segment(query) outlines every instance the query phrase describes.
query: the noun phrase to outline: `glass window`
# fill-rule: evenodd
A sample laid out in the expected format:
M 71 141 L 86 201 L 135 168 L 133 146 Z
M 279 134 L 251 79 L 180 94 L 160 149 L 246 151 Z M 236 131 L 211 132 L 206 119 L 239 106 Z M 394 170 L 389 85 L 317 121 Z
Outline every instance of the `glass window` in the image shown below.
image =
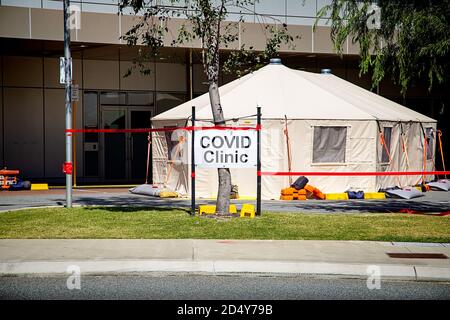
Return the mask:
M 98 112 L 97 108 L 98 104 L 98 97 L 97 92 L 85 92 L 84 95 L 83 106 L 84 104 L 84 126 L 89 128 L 95 128 L 97 127 L 98 119 Z
M 119 8 L 117 0 L 95 0 L 91 2 L 89 1 L 83 2 L 81 7 L 82 11 L 88 12 L 109 13 L 113 13 L 117 14 L 119 12 Z
M 313 163 L 345 163 L 346 143 L 347 131 L 347 127 L 339 127 L 318 126 L 314 127 L 313 148 Z
M 324 7 L 327 5 L 330 5 L 332 2 L 332 0 L 317 0 L 317 10 L 318 12 Z M 331 12 L 332 11 L 328 11 L 326 15 L 324 16 L 329 17 L 331 13 Z
M 433 128 L 426 128 L 426 132 L 427 150 L 427 160 L 431 160 L 433 159 L 434 151 L 434 132 Z
M 41 6 L 41 0 L 2 0 L 1 3 L 2 6 L 16 6 L 21 7 L 40 8 Z
M 120 109 L 121 110 L 105 110 L 102 112 L 103 122 L 103 128 L 108 129 L 125 129 L 126 125 L 125 124 L 126 118 L 125 111 Z
M 42 8 L 47 9 L 55 9 L 62 10 L 63 8 L 63 0 L 42 0 Z M 79 7 L 81 10 L 81 1 L 83 0 L 71 0 L 70 3 L 70 5 L 74 5 Z
M 259 14 L 276 15 L 280 15 L 284 16 L 286 12 L 285 9 L 285 1 L 262 0 L 258 0 L 260 1 L 255 2 L 255 12 Z
M 240 6 L 232 5 L 234 4 L 230 4 L 226 6 L 228 13 L 235 13 L 250 14 L 254 14 L 255 10 L 254 11 L 255 4 L 249 4 Z
M 153 98 L 154 96 L 155 95 L 151 92 L 129 92 L 128 95 L 128 105 L 139 105 L 150 106 L 154 104 Z
M 186 94 L 176 93 L 157 93 L 156 98 L 156 102 L 157 112 L 158 114 L 166 111 L 181 104 L 186 101 Z
M 287 0 L 287 15 L 290 16 L 316 17 L 316 0 Z
M 101 95 L 100 99 L 100 103 L 103 105 L 124 105 L 126 101 L 126 94 L 122 92 L 102 92 Z
M 383 134 L 382 149 L 382 155 L 381 162 L 384 163 L 389 163 L 390 161 L 391 148 L 391 144 L 392 128 L 390 127 L 384 127 L 383 130 Z
M 45 0 L 41 3 L 43 4 L 43 8 L 48 9 L 57 9 L 62 10 L 63 8 L 63 2 L 59 0 Z

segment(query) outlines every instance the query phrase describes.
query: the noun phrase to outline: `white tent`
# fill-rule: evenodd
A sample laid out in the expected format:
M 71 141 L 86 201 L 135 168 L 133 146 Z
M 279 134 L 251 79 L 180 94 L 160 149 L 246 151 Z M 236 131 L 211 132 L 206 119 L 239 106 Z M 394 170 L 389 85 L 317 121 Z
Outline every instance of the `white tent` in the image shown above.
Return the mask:
M 295 70 L 284 66 L 277 60 L 255 72 L 220 87 L 221 101 L 225 118 L 229 120 L 226 125 L 241 126 L 251 126 L 256 124 L 256 107 L 260 105 L 262 116 L 261 146 L 262 172 L 288 172 L 288 148 L 285 135 L 286 119 L 290 141 L 292 171 L 356 172 L 381 171 L 423 171 L 425 161 L 427 170 L 433 170 L 434 160 L 436 120 L 432 119 L 344 80 L 331 74 L 318 74 Z M 189 195 L 190 165 L 175 161 L 170 166 L 167 161 L 170 153 L 182 155 L 185 160 L 190 159 L 188 144 L 178 137 L 186 131 L 176 130 L 171 138 L 163 133 L 153 133 L 153 177 L 155 183 L 164 183 L 183 194 Z M 416 185 L 422 181 L 422 176 L 361 176 L 355 177 L 307 176 L 311 184 L 326 193 L 350 190 L 376 191 L 387 187 Z M 196 106 L 197 125 L 212 126 L 212 116 L 208 93 L 154 117 L 152 123 L 154 127 L 181 126 L 189 125 L 192 106 Z M 196 194 L 201 197 L 214 198 L 217 194 L 217 170 L 198 168 L 196 174 Z M 240 196 L 256 196 L 256 169 L 236 169 L 232 171 L 232 183 L 238 185 Z M 262 199 L 278 199 L 281 189 L 289 186 L 289 178 L 280 176 L 262 176 Z M 426 181 L 432 180 L 434 176 L 426 176 Z

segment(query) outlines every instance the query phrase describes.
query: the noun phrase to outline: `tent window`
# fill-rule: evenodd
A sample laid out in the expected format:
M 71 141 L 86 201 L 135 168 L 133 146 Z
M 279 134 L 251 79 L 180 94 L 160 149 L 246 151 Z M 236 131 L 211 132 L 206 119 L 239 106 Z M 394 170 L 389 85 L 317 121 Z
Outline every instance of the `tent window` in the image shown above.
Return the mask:
M 427 160 L 429 160 L 433 159 L 433 151 L 434 141 L 433 128 L 425 128 L 426 132 L 427 150 Z
M 346 140 L 347 134 L 347 127 L 336 127 L 316 126 L 314 128 L 313 151 L 313 163 L 345 163 Z
M 179 161 L 187 161 L 186 156 L 187 155 L 185 151 L 186 146 L 185 142 L 187 141 L 187 134 L 185 130 L 176 130 L 172 131 L 166 131 L 165 136 L 168 149 L 168 160 L 172 162 Z M 166 126 L 163 128 L 177 128 L 177 126 Z
M 174 140 L 173 139 L 173 133 L 176 131 L 165 131 L 165 137 L 167 145 L 168 153 L 168 160 L 174 160 L 176 159 L 172 159 L 172 156 L 177 144 L 178 144 L 178 141 Z M 172 128 L 176 128 L 178 126 L 165 126 L 163 127 L 168 129 Z
M 381 162 L 384 163 L 388 163 L 390 162 L 391 144 L 392 128 L 390 127 L 384 127 L 383 130 L 384 144 L 386 145 L 382 145 L 382 155 Z M 388 152 L 389 150 L 389 154 Z

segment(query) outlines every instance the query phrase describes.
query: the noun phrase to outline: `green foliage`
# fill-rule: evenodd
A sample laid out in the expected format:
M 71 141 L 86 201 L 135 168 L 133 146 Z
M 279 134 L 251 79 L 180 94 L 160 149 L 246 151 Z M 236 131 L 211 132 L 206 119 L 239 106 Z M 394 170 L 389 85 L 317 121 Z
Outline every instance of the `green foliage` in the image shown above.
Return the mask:
M 370 5 L 374 2 L 370 0 L 333 0 L 331 4 L 322 8 L 318 14 L 318 18 L 330 17 L 331 23 L 331 35 L 336 51 L 341 54 L 348 38 L 359 45 L 361 58 L 360 67 L 361 74 L 372 71 L 372 86 L 376 87 L 388 74 L 392 75 L 393 80 L 401 85 L 402 93 L 406 94 L 407 89 L 415 82 L 426 76 L 430 91 L 437 80 L 439 84 L 447 83 L 450 64 L 450 0 L 433 1 L 393 0 L 380 0 L 376 2 L 380 10 L 379 27 L 371 27 L 377 18 L 376 13 Z
M 151 72 L 147 66 L 149 62 L 157 56 L 161 48 L 168 45 L 177 46 L 188 44 L 194 41 L 200 41 L 203 66 L 209 82 L 217 82 L 220 64 L 219 59 L 219 49 L 235 47 L 239 39 L 239 24 L 244 21 L 244 13 L 255 13 L 249 9 L 257 0 L 194 0 L 190 1 L 178 0 L 120 0 L 120 7 L 122 13 L 127 7 L 132 9 L 136 17 L 140 17 L 140 21 L 129 30 L 122 38 L 131 46 L 141 44 L 145 46 L 139 50 L 139 55 L 134 59 L 132 68 L 128 70 L 126 76 L 132 73 L 132 69 L 137 69 L 146 74 Z M 276 56 L 279 49 L 283 43 L 289 45 L 294 38 L 287 33 L 287 26 L 274 18 L 271 25 L 265 24 L 267 41 L 265 52 L 256 52 L 251 48 L 247 49 L 243 46 L 237 50 L 232 50 L 224 65 L 225 71 L 233 72 L 237 69 L 239 75 L 259 67 L 270 58 Z M 171 18 L 180 18 L 184 19 L 176 34 L 172 34 L 167 25 Z M 242 12 L 239 21 L 231 22 L 226 20 L 230 7 Z

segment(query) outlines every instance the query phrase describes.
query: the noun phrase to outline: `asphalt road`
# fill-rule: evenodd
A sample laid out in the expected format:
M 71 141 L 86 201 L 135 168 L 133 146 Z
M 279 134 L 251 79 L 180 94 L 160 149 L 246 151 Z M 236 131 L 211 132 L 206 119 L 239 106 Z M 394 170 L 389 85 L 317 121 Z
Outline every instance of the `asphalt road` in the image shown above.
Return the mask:
M 315 200 L 301 201 L 280 201 L 268 200 L 262 201 L 262 209 L 268 211 L 308 212 L 313 213 L 381 213 L 398 212 L 403 209 L 425 212 L 437 213 L 450 211 L 450 192 L 433 191 L 425 193 L 423 197 L 408 200 L 402 199 L 370 200 L 326 201 Z M 85 205 L 132 206 L 161 207 L 175 207 L 190 208 L 190 200 L 184 199 L 164 199 L 132 194 L 126 189 L 80 189 L 74 189 L 73 200 L 74 205 Z M 6 191 L 0 192 L 0 211 L 4 211 L 24 208 L 50 206 L 63 206 L 65 202 L 65 192 L 62 188 L 45 191 Z M 254 203 L 254 201 L 244 200 L 232 200 L 239 208 L 242 203 Z M 216 201 L 198 200 L 196 204 L 213 203 Z
M 394 281 L 381 281 L 381 288 L 369 290 L 365 279 L 347 279 L 299 276 L 263 276 L 241 275 L 235 276 L 185 275 L 164 275 L 140 274 L 133 275 L 83 276 L 79 279 L 80 289 L 68 290 L 67 285 L 67 278 L 60 276 L 50 276 L 0 277 L 0 299 L 125 299 L 131 299 L 138 300 L 142 299 L 195 300 L 259 300 L 263 299 L 272 300 L 285 299 L 283 300 L 321 299 L 332 300 L 336 299 L 377 300 L 387 299 L 392 300 L 429 299 L 450 300 L 450 283 Z

